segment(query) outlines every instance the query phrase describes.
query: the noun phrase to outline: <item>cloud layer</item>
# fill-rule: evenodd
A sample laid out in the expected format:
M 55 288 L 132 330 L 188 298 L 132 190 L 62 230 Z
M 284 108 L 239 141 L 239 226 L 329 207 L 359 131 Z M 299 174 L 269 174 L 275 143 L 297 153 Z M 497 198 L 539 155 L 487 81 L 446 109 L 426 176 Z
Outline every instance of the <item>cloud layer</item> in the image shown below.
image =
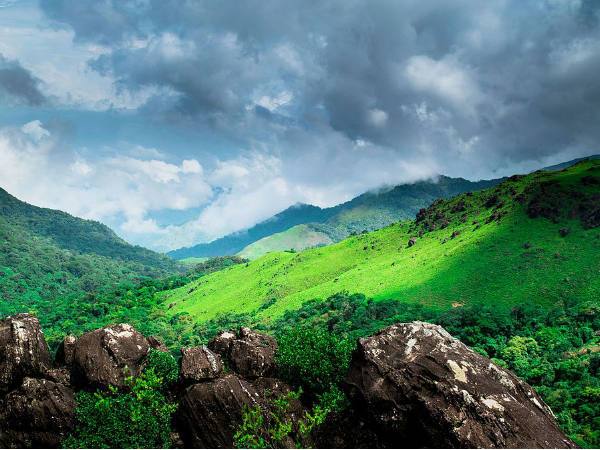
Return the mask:
M 3 127 L 0 157 L 19 167 L 51 166 L 63 160 L 64 184 L 18 188 L 16 192 L 39 203 L 63 207 L 75 213 L 114 222 L 119 232 L 134 241 L 165 250 L 247 227 L 300 200 L 328 206 L 375 187 L 427 177 L 439 172 L 473 179 L 503 175 L 600 151 L 600 8 L 595 0 L 537 0 L 443 1 L 343 0 L 282 2 L 273 0 L 230 2 L 155 0 L 41 0 L 38 27 L 46 42 L 55 42 L 62 50 L 43 58 L 33 41 L 15 51 L 21 41 L 6 35 L 0 50 L 14 59 L 0 58 L 0 96 L 30 107 L 50 102 L 62 108 L 103 111 L 107 114 L 135 114 L 150 127 L 190 137 L 197 143 L 197 151 L 167 144 L 153 150 L 135 143 L 145 134 L 143 128 L 129 134 L 126 145 L 94 141 L 83 147 L 69 144 L 68 138 L 38 120 L 33 111 L 28 119 L 31 130 Z M 199 208 L 198 216 L 184 225 L 161 226 L 151 218 L 154 211 Z M 38 169 L 20 168 L 20 180 L 30 180 Z M 60 64 L 67 68 L 64 79 L 60 75 Z M 119 174 L 117 182 L 106 173 Z

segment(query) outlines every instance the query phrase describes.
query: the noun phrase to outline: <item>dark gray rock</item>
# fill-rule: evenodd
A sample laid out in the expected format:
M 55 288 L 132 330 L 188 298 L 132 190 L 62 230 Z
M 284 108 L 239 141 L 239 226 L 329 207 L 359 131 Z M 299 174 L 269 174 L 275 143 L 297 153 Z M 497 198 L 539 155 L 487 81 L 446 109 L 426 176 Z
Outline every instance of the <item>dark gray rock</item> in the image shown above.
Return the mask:
M 229 374 L 221 378 L 192 385 L 186 389 L 179 400 L 179 406 L 176 417 L 177 427 L 186 448 L 233 448 L 233 437 L 236 430 L 242 423 L 242 415 L 244 408 L 252 408 L 259 404 L 263 408 L 269 408 L 274 399 L 289 391 L 289 387 L 284 383 L 278 380 L 270 378 L 260 378 L 253 382 L 247 381 L 233 374 Z M 291 414 L 295 417 L 299 417 L 305 413 L 301 404 L 296 401 L 292 405 Z M 290 441 L 290 447 L 295 444 Z
M 220 355 L 212 352 L 205 345 L 201 346 L 184 348 L 181 349 L 182 355 L 180 362 L 180 381 L 184 383 L 192 383 L 210 379 L 218 378 L 222 372 L 223 366 Z
M 25 378 L 22 384 L 18 389 L 7 394 L 0 403 L 0 447 L 7 448 L 59 448 L 62 440 L 74 430 L 75 422 L 74 408 L 76 404 L 73 392 L 70 388 L 59 383 L 43 379 Z
M 42 376 L 53 366 L 49 350 L 37 318 L 29 314 L 17 314 L 0 320 L 0 392 L 6 392 L 19 385 L 25 376 Z
M 97 386 L 104 386 L 113 385 L 119 387 L 124 387 L 124 379 L 128 376 L 138 377 L 145 364 L 150 347 L 148 340 L 129 324 L 117 324 L 92 331 L 77 338 L 73 345 L 72 366 L 71 366 L 73 382 L 78 385 Z
M 222 332 L 210 341 L 208 345 L 210 349 L 223 356 L 228 362 L 231 368 L 239 374 L 245 377 L 251 378 L 272 376 L 276 371 L 275 353 L 277 348 L 276 342 L 274 338 L 253 331 L 245 327 L 241 327 L 237 333 L 230 331 Z
M 358 347 L 354 354 L 346 381 L 348 395 L 355 410 L 363 412 L 364 418 L 379 438 L 383 447 L 447 447 L 556 448 L 572 448 L 576 445 L 559 430 L 553 413 L 534 390 L 511 373 L 498 367 L 488 359 L 472 351 L 440 327 L 422 322 L 414 322 L 390 326 L 367 338 L 360 339 Z

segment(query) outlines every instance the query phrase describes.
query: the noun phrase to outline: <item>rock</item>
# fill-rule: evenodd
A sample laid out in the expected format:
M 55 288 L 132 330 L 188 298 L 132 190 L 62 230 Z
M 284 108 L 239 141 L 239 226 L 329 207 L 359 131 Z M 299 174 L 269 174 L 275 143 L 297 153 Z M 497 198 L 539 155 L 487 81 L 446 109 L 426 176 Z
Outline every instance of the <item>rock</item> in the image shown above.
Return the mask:
M 461 231 L 460 230 L 457 230 L 453 231 L 453 232 L 450 237 L 452 239 L 456 238 L 457 236 L 461 234 Z
M 276 372 L 275 353 L 277 348 L 277 344 L 274 338 L 253 331 L 245 327 L 241 327 L 236 340 L 232 341 L 229 353 L 229 361 L 233 370 L 245 377 L 267 377 L 272 375 Z
M 358 349 L 354 352 L 346 382 L 346 391 L 355 410 L 364 412 L 365 421 L 370 423 L 384 446 L 403 447 L 486 447 L 531 448 L 544 447 L 571 448 L 576 446 L 560 430 L 550 409 L 530 387 L 511 373 L 498 367 L 488 359 L 472 351 L 440 327 L 422 322 L 392 325 L 367 338 L 359 339 Z
M 0 392 L 6 392 L 19 385 L 25 376 L 43 376 L 53 365 L 46 341 L 37 318 L 29 314 L 17 314 L 0 320 Z
M 365 420 L 361 412 L 349 407 L 338 413 L 329 413 L 325 418 L 324 422 L 316 427 L 312 432 L 312 437 L 316 448 L 330 449 L 335 448 L 385 448 L 386 443 L 381 440 L 373 428 Z
M 219 377 L 222 371 L 223 367 L 221 359 L 219 355 L 214 353 L 204 345 L 202 346 L 183 348 L 181 349 L 182 355 L 180 362 L 180 380 L 184 383 L 196 382 Z
M 408 242 L 408 247 L 411 247 L 416 244 L 417 240 L 417 238 L 415 237 L 411 237 Z
M 208 347 L 215 352 L 219 354 L 228 361 L 232 369 L 242 376 L 251 378 L 262 377 L 267 377 L 273 375 L 276 369 L 275 354 L 277 347 L 275 339 L 271 337 L 253 331 L 245 327 L 241 327 L 236 335 L 231 331 L 220 333 L 208 343 Z
M 451 209 L 450 212 L 453 213 L 461 212 L 466 211 L 466 208 L 464 199 L 460 199 Z
M 209 349 L 223 356 L 228 356 L 230 346 L 232 341 L 236 339 L 236 333 L 232 330 L 227 331 L 222 331 L 209 341 L 208 346 Z
M 31 378 L 25 378 L 20 388 L 8 394 L 0 404 L 0 447 L 7 448 L 53 448 L 60 447 L 61 441 L 69 435 L 74 429 L 75 419 L 74 409 L 76 404 L 73 392 L 69 387 L 51 381 Z
M 284 383 L 274 379 L 262 378 L 253 382 L 248 382 L 233 374 L 229 374 L 224 377 L 212 381 L 195 384 L 187 388 L 180 398 L 176 421 L 182 439 L 186 448 L 233 448 L 233 437 L 236 430 L 242 422 L 242 414 L 244 407 L 249 408 L 259 405 L 263 408 L 268 408 L 271 401 L 289 391 L 289 387 Z M 292 405 L 292 414 L 299 415 L 303 410 L 298 401 Z
M 148 343 L 152 349 L 154 349 L 165 353 L 169 353 L 170 355 L 170 352 L 166 345 L 159 339 L 154 336 L 149 336 L 147 339 Z
M 64 338 L 62 343 L 58 347 L 56 355 L 56 361 L 60 364 L 70 366 L 73 364 L 75 348 L 76 337 L 72 335 L 69 335 Z
M 532 248 L 530 247 L 532 246 L 531 243 L 527 242 L 523 244 L 523 248 L 526 249 Z
M 72 367 L 73 381 L 78 384 L 85 384 L 95 386 L 104 386 L 113 385 L 119 387 L 124 387 L 124 379 L 128 376 L 137 377 L 144 365 L 150 348 L 148 341 L 136 330 L 130 324 L 117 324 L 92 331 L 84 334 L 77 339 L 74 344 Z
M 568 227 L 564 227 L 566 228 L 561 228 L 559 231 L 559 235 L 562 237 L 566 237 L 569 233 L 570 232 L 570 228 Z

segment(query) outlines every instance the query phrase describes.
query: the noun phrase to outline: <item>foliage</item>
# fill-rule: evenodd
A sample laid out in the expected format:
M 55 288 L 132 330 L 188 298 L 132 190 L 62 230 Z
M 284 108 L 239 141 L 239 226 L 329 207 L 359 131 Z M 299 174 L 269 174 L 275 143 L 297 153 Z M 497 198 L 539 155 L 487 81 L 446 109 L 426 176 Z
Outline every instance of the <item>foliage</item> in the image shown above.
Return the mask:
M 167 353 L 155 349 L 151 349 L 148 355 L 148 368 L 153 370 L 157 377 L 161 378 L 166 386 L 172 385 L 177 381 L 179 374 L 179 366 L 173 356 Z
M 126 379 L 127 389 L 124 393 L 111 386 L 108 392 L 99 391 L 92 393 L 82 391 L 76 394 L 77 404 L 76 412 L 77 424 L 74 433 L 62 443 L 64 448 L 167 448 L 171 445 L 170 434 L 170 419 L 177 406 L 169 403 L 161 391 L 164 380 L 155 374 L 154 369 L 149 369 L 136 379 L 130 378 Z
M 309 327 L 297 327 L 283 333 L 279 338 L 276 359 L 280 376 L 284 379 L 296 385 L 301 385 L 317 393 L 324 393 L 330 390 L 332 385 L 337 385 L 345 375 L 349 364 L 351 352 L 354 345 L 347 339 L 341 339 L 321 329 Z
M 439 324 L 467 345 L 484 353 L 500 366 L 508 368 L 535 388 L 554 411 L 563 430 L 582 446 L 597 447 L 600 443 L 600 311 L 593 303 L 572 299 L 547 308 L 525 302 L 520 305 L 509 307 L 499 304 L 479 304 L 448 309 L 431 307 L 394 300 L 373 301 L 360 294 L 341 292 L 321 301 L 313 300 L 306 302 L 299 310 L 290 311 L 272 324 L 275 334 L 283 336 L 295 327 L 313 330 L 315 334 L 327 332 L 334 339 L 345 339 L 369 335 L 381 328 L 394 323 L 421 320 Z
M 205 244 L 199 244 L 192 247 L 180 249 L 167 253 L 177 259 L 184 259 L 190 257 L 215 256 L 230 254 L 240 254 L 247 257 L 254 258 L 274 250 L 302 249 L 316 247 L 324 243 L 338 242 L 354 232 L 364 232 L 377 230 L 399 220 L 407 220 L 414 217 L 418 210 L 439 198 L 444 198 L 468 191 L 489 188 L 502 180 L 494 180 L 473 182 L 459 178 L 452 178 L 441 176 L 436 182 L 426 181 L 396 186 L 391 189 L 374 192 L 368 192 L 337 206 L 323 209 L 310 205 L 295 205 L 244 231 L 234 233 Z
M 277 302 L 268 309 L 258 311 L 256 322 L 268 322 L 282 316 L 286 311 L 297 309 L 308 299 L 325 299 L 339 291 L 361 292 L 377 301 L 390 298 L 448 309 L 454 304 L 497 303 L 508 307 L 526 301 L 547 308 L 569 297 L 595 302 L 600 291 L 600 279 L 597 275 L 597 260 L 600 247 L 597 229 L 584 229 L 579 217 L 572 218 L 572 209 L 580 200 L 569 197 L 594 198 L 600 185 L 584 185 L 581 180 L 590 174 L 589 169 L 600 169 L 600 162 L 587 162 L 557 173 L 537 173 L 509 179 L 494 188 L 437 201 L 428 209 L 422 220 L 396 223 L 378 231 L 354 236 L 336 244 L 295 253 L 273 252 L 250 262 L 208 275 L 202 282 L 174 290 L 165 295 L 165 305 L 173 304 L 170 314 L 184 312 L 200 322 L 225 312 L 254 314 L 266 299 L 276 298 Z M 528 214 L 530 198 L 537 195 L 536 186 L 553 181 L 560 196 L 565 196 L 564 206 L 555 222 L 542 217 L 532 218 Z M 566 227 L 572 231 L 563 238 L 558 231 Z M 415 245 L 408 247 L 410 237 L 419 239 Z M 491 197 L 497 199 L 493 206 L 487 206 Z
M 321 424 L 328 412 L 316 407 L 311 414 L 307 412 L 302 418 L 296 418 L 291 414 L 292 402 L 298 401 L 302 392 L 301 389 L 297 391 L 291 391 L 276 398 L 271 404 L 264 408 L 257 404 L 253 408 L 244 407 L 242 414 L 243 418 L 242 423 L 234 435 L 234 444 L 236 448 L 288 448 L 290 438 L 300 448 L 307 448 L 308 440 L 310 433 L 314 427 Z
M 250 260 L 237 256 L 222 256 L 210 258 L 196 265 L 194 272 L 198 274 L 203 275 L 209 274 L 239 264 L 247 263 Z

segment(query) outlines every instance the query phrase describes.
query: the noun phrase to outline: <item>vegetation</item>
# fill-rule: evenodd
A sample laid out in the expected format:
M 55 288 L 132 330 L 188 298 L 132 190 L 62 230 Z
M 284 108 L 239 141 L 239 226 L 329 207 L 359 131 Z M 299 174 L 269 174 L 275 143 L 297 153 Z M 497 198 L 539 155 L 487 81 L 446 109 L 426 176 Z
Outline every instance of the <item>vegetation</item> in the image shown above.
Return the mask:
M 76 394 L 77 405 L 76 410 L 77 425 L 74 434 L 62 442 L 64 448 L 168 448 L 171 444 L 171 417 L 178 405 L 170 404 L 164 393 L 165 386 L 167 379 L 157 375 L 165 372 L 166 358 L 173 359 L 165 353 L 163 358 L 159 357 L 156 352 L 150 362 L 149 368 L 137 379 L 130 377 L 126 379 L 126 389 L 122 392 L 112 386 L 106 391 L 99 391 L 92 393 L 81 391 Z M 170 368 L 166 373 L 166 377 L 174 376 Z
M 328 412 L 317 408 L 312 413 L 305 413 L 303 418 L 296 418 L 292 413 L 292 402 L 299 401 L 302 390 L 289 392 L 276 398 L 271 404 L 264 408 L 258 403 L 252 408 L 244 407 L 242 423 L 234 435 L 234 444 L 236 448 L 288 448 L 290 439 L 297 444 L 299 448 L 308 448 L 308 440 L 311 430 L 323 421 Z
M 333 240 L 325 233 L 314 230 L 311 226 L 302 224 L 295 226 L 285 231 L 268 236 L 257 241 L 245 247 L 245 248 L 237 254 L 249 259 L 254 259 L 272 251 L 282 251 L 286 249 L 293 249 L 300 251 L 309 248 L 320 247 L 332 244 Z
M 362 230 L 372 231 L 381 228 L 399 220 L 408 220 L 414 217 L 418 210 L 439 198 L 446 198 L 466 191 L 485 189 L 495 185 L 503 180 L 494 180 L 473 182 L 460 178 L 452 178 L 441 176 L 435 181 L 425 181 L 401 185 L 375 192 L 367 192 L 346 203 L 323 209 L 315 206 L 301 204 L 293 206 L 258 224 L 243 232 L 237 232 L 211 242 L 177 250 L 168 253 L 172 258 L 183 259 L 191 257 L 216 256 L 231 254 L 239 254 L 244 257 L 255 258 L 269 251 L 278 250 L 282 251 L 291 247 L 298 249 L 312 248 L 328 241 L 338 242 L 352 233 Z
M 583 223 L 581 214 L 572 212 L 574 205 L 585 206 L 583 198 L 589 203 L 588 210 L 597 212 L 599 184 L 584 184 L 584 177 L 599 176 L 600 162 L 583 162 L 564 171 L 555 173 L 540 172 L 521 177 L 514 177 L 489 190 L 460 195 L 452 199 L 437 201 L 421 215 L 421 220 L 397 223 L 375 232 L 353 236 L 337 244 L 296 253 L 274 252 L 243 265 L 238 265 L 209 275 L 186 286 L 163 294 L 164 305 L 172 305 L 169 314 L 190 316 L 190 320 L 205 321 L 227 312 L 257 314 L 257 322 L 267 323 L 283 315 L 285 311 L 299 308 L 308 298 L 326 298 L 338 291 L 362 292 L 376 301 L 391 298 L 445 308 L 458 304 L 495 303 L 510 306 L 526 301 L 548 307 L 574 296 L 585 301 L 596 300 L 600 287 L 598 272 L 598 253 L 600 249 L 598 230 Z M 543 212 L 545 206 L 539 202 L 541 186 L 549 182 L 547 197 L 561 199 L 562 204 L 553 206 L 547 211 L 557 211 L 557 216 L 550 219 L 534 215 L 536 208 Z M 270 307 L 259 310 L 262 305 L 273 298 L 277 299 Z M 416 238 L 416 243 L 409 247 L 410 238 Z M 563 237 L 560 231 L 567 228 L 569 232 Z
M 89 293 L 106 291 L 121 283 L 135 284 L 149 277 L 161 278 L 181 272 L 182 266 L 170 258 L 139 247 L 131 246 L 120 239 L 107 227 L 97 222 L 82 220 L 59 211 L 34 207 L 18 200 L 0 189 L 0 315 L 5 316 L 19 312 L 41 313 L 62 303 L 61 298 L 69 302 L 71 297 Z M 79 313 L 69 316 L 60 316 L 63 321 L 68 317 L 78 317 Z M 86 305 L 91 309 L 95 305 Z
M 61 232 L 18 217 L 28 215 L 5 205 L 0 220 L 0 315 L 29 312 L 37 313 L 53 350 L 67 333 L 77 334 L 112 323 L 129 322 L 146 335 L 158 335 L 171 349 L 204 343 L 220 330 L 245 325 L 275 335 L 279 342 L 278 359 L 282 377 L 305 392 L 315 404 L 314 416 L 345 405 L 340 385 L 355 340 L 392 323 L 422 320 L 440 324 L 466 344 L 533 385 L 552 408 L 564 430 L 583 446 L 600 446 L 600 281 L 599 272 L 600 234 L 600 162 L 586 161 L 556 173 L 539 172 L 510 178 L 494 188 L 437 201 L 418 212 L 416 220 L 394 224 L 373 233 L 359 233 L 365 223 L 349 238 L 335 245 L 298 252 L 274 252 L 250 262 L 238 257 L 217 258 L 199 263 L 189 274 L 172 274 L 171 269 L 129 259 L 84 252 L 84 246 L 60 247 Z M 65 446 L 165 446 L 170 413 L 161 388 L 176 378 L 174 360 L 152 352 L 152 367 L 139 382 L 131 380 L 128 390 L 78 394 L 78 430 Z M 240 445 L 275 445 L 290 430 L 282 408 L 279 420 L 265 410 L 246 411 L 247 418 L 238 438 Z M 137 421 L 130 436 L 125 436 L 128 421 L 142 410 L 151 422 Z M 145 426 L 152 427 L 146 438 L 137 436 Z
M 278 363 L 280 376 L 285 380 L 297 386 L 304 386 L 316 394 L 322 394 L 331 390 L 332 386 L 337 386 L 346 374 L 350 358 L 350 353 L 354 343 L 343 337 L 333 335 L 322 329 L 317 329 L 310 327 L 296 327 L 285 331 L 278 337 L 278 347 L 276 357 Z
M 323 301 L 315 300 L 307 301 L 298 311 L 289 311 L 272 325 L 274 332 L 281 336 L 300 335 L 310 330 L 316 336 L 326 335 L 330 341 L 355 342 L 357 337 L 369 335 L 383 327 L 395 323 L 421 320 L 439 324 L 464 343 L 503 367 L 507 367 L 535 388 L 554 411 L 562 428 L 581 446 L 599 447 L 600 443 L 600 319 L 600 307 L 597 300 L 587 301 L 574 298 L 567 299 L 548 308 L 526 302 L 511 306 L 479 303 L 471 306 L 451 308 L 439 308 L 389 299 L 376 302 L 360 294 L 350 294 L 342 292 L 334 295 Z M 307 347 L 297 354 L 298 361 L 285 362 L 284 373 L 299 365 L 307 368 L 302 374 L 305 380 L 320 380 L 327 376 L 329 364 L 304 364 Z M 337 373 L 344 373 L 347 369 L 348 356 L 335 357 L 340 366 L 336 367 Z M 344 344 L 342 348 L 349 355 L 352 347 Z M 280 339 L 287 355 L 286 341 Z M 322 352 L 321 357 L 327 359 L 327 355 Z

